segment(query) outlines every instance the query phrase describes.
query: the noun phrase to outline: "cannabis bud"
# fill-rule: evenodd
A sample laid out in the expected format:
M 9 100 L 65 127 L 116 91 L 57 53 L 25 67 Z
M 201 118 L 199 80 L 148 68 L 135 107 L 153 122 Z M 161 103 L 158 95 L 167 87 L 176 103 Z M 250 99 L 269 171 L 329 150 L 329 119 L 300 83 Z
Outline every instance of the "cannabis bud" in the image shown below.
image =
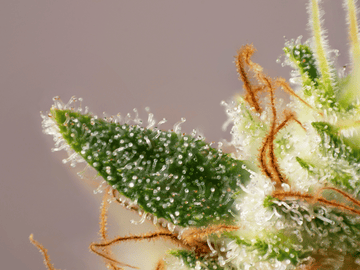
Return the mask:
M 294 70 L 290 81 L 295 85 L 294 89 L 282 78 L 271 79 L 263 71 L 261 66 L 250 59 L 256 49 L 251 45 L 245 45 L 238 52 L 235 61 L 239 77 L 243 82 L 245 95 L 236 97 L 229 103 L 223 102 L 232 127 L 232 140 L 228 143 L 236 150 L 230 154 L 205 142 L 204 138 L 195 131 L 191 134 L 181 133 L 181 125 L 185 119 L 175 124 L 172 130 L 162 130 L 161 126 L 165 121 L 156 122 L 150 112 L 146 125 L 139 117 L 136 109 L 134 117 L 113 116 L 102 119 L 82 108 L 81 100 L 74 97 L 65 105 L 57 96 L 49 113 L 42 116 L 44 132 L 53 136 L 55 143 L 54 151 L 65 149 L 70 156 L 62 161 L 74 166 L 78 163 L 86 163 L 86 170 L 94 170 L 104 181 L 105 194 L 101 212 L 101 241 L 92 243 L 89 249 L 103 258 L 109 269 L 120 269 L 133 266 L 122 263 L 111 252 L 110 247 L 123 241 L 164 238 L 180 247 L 171 251 L 157 264 L 156 269 L 222 269 L 226 270 L 249 269 L 360 269 L 360 137 L 358 133 L 360 128 L 360 47 L 354 0 L 344 0 L 348 17 L 352 64 L 351 72 L 344 74 L 336 70 L 327 50 L 328 46 L 322 32 L 318 0 L 309 0 L 309 11 L 313 38 L 303 43 L 300 38 L 285 43 L 283 65 L 290 65 Z M 116 202 L 140 214 L 142 223 L 147 219 L 159 227 L 157 231 L 139 235 L 121 236 L 109 239 L 106 233 L 106 208 L 109 200 Z M 291 95 L 291 101 L 283 111 L 274 95 L 279 88 Z M 31 241 L 44 253 L 47 267 L 53 269 L 45 249 L 31 237 Z

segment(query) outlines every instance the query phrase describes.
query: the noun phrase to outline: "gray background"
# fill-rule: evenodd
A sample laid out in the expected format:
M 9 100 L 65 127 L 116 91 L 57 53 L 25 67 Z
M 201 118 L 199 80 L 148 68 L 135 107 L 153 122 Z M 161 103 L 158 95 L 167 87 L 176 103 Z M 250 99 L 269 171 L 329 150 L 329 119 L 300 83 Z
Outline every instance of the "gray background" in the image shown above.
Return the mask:
M 224 108 L 220 106 L 220 100 L 227 100 L 242 89 L 232 60 L 236 50 L 246 43 L 253 43 L 258 50 L 254 60 L 262 65 L 270 76 L 281 76 L 288 79 L 290 70 L 274 62 L 282 52 L 285 36 L 290 39 L 304 34 L 304 40 L 308 38 L 306 5 L 307 1 L 293 0 L 243 0 L 231 1 L 195 0 L 167 1 L 151 0 L 147 1 L 113 0 L 2 0 L 0 6 L 0 94 L 1 127 L 0 144 L 1 153 L 0 212 L 0 269 L 44 269 L 41 255 L 27 240 L 31 232 L 48 250 L 57 269 L 106 269 L 101 260 L 87 250 L 89 243 L 98 240 L 98 218 L 101 196 L 92 194 L 92 187 L 75 175 L 83 166 L 74 169 L 60 162 L 66 153 L 51 153 L 52 137 L 42 134 L 39 110 L 46 111 L 51 107 L 53 96 L 58 95 L 66 102 L 73 95 L 84 98 L 84 104 L 89 106 L 92 112 L 100 114 L 104 111 L 110 114 L 131 112 L 134 107 L 138 108 L 146 119 L 144 108 L 148 105 L 158 120 L 167 117 L 169 124 L 163 128 L 169 128 L 182 117 L 188 119 L 182 129 L 188 133 L 194 128 L 201 129 L 209 142 L 225 138 L 230 139 L 229 130 L 223 132 L 220 127 L 226 119 Z M 325 18 L 331 47 L 340 50 L 338 65 L 345 65 L 348 61 L 345 17 L 340 0 L 325 0 L 323 6 L 326 12 Z M 117 248 L 119 259 L 144 269 L 153 269 L 156 262 L 170 245 L 159 242 L 127 243 Z M 112 236 L 144 232 L 155 229 L 149 224 L 134 226 L 128 221 L 139 217 L 113 204 L 109 222 Z

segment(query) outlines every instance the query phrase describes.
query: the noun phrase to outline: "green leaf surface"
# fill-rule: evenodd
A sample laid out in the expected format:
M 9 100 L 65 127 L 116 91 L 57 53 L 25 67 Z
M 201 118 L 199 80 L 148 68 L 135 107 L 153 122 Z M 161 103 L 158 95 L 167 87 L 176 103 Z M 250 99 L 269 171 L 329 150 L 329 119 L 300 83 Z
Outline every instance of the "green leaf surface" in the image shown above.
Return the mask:
M 279 213 L 284 216 L 288 223 L 289 224 L 287 230 L 294 235 L 296 235 L 297 241 L 293 247 L 296 247 L 299 258 L 303 258 L 310 255 L 312 251 L 322 249 L 331 249 L 338 250 L 338 252 L 345 252 L 354 255 L 359 252 L 360 248 L 359 244 L 360 236 L 360 221 L 359 217 L 336 209 L 330 209 L 321 205 L 310 205 L 304 202 L 295 200 L 291 201 L 287 200 L 280 205 L 275 203 L 271 206 L 276 208 Z
M 259 256 L 259 260 L 266 258 L 265 260 L 271 259 L 275 259 L 275 258 L 279 261 L 289 260 L 293 265 L 297 265 L 299 258 L 300 253 L 293 248 L 294 243 L 296 243 L 292 237 L 286 236 L 280 232 L 275 235 L 270 234 L 266 240 L 258 239 L 255 241 L 247 241 L 232 233 L 225 233 L 225 235 L 231 239 L 235 240 L 239 246 L 244 246 L 251 252 L 256 252 Z M 271 206 L 271 199 L 269 196 L 268 201 L 268 205 Z
M 248 182 L 249 174 L 242 166 L 242 161 L 236 160 L 218 150 L 211 147 L 200 138 L 168 131 L 163 131 L 156 129 L 147 129 L 138 125 L 118 124 L 68 110 L 53 109 L 51 113 L 58 126 L 63 137 L 71 147 L 93 167 L 105 180 L 122 194 L 136 203 L 147 212 L 181 226 L 204 226 L 208 224 L 224 223 L 233 224 L 235 210 L 233 194 L 239 191 L 239 185 Z
M 353 148 L 346 138 L 344 138 L 339 134 L 339 130 L 337 127 L 326 122 L 313 122 L 312 125 L 320 136 L 322 141 L 322 151 L 325 156 L 330 155 L 331 159 L 329 161 L 338 159 L 339 161 L 333 164 L 334 165 L 326 164 L 324 170 L 325 168 L 332 177 L 328 179 L 334 184 L 339 187 L 348 189 L 353 191 L 358 190 L 359 182 L 355 180 L 354 173 L 359 173 L 359 168 L 357 165 L 360 160 L 360 150 L 357 148 Z M 339 165 L 344 163 L 339 160 L 347 162 L 347 166 L 353 169 L 344 169 Z M 312 173 L 319 173 L 318 177 L 320 178 L 319 169 L 315 168 Z
M 326 122 L 311 122 L 312 125 L 320 136 L 322 140 L 322 144 L 324 148 L 324 150 L 332 154 L 336 158 L 340 157 L 343 158 L 351 163 L 356 162 L 360 162 L 360 150 L 357 146 L 356 149 L 347 139 L 342 137 L 339 133 L 339 128 Z
M 308 45 L 303 44 L 299 44 L 292 47 L 284 47 L 284 51 L 292 62 L 293 62 L 298 69 L 302 77 L 303 86 L 314 86 L 318 86 L 318 82 L 320 75 L 319 71 L 317 69 L 315 61 L 315 57 L 311 49 Z M 311 91 L 305 87 L 304 90 L 306 95 L 311 96 Z
M 207 256 L 208 257 L 203 257 L 195 256 L 197 255 L 193 252 L 185 250 L 171 250 L 167 253 L 180 259 L 181 259 L 184 264 L 192 269 L 198 269 L 219 270 L 235 270 L 235 268 L 228 266 L 226 266 L 226 268 L 222 267 L 217 259 Z

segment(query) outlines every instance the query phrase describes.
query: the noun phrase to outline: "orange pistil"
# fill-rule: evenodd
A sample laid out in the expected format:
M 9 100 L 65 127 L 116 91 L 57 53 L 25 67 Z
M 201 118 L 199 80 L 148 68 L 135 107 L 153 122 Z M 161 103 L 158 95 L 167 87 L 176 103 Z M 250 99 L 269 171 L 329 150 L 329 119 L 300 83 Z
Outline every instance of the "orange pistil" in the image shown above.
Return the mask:
M 274 197 L 280 200 L 283 200 L 289 198 L 294 198 L 307 201 L 311 203 L 315 203 L 318 202 L 325 205 L 349 211 L 358 215 L 360 215 L 360 210 L 354 208 L 338 202 L 328 200 L 319 195 L 314 196 L 309 194 L 305 194 L 300 192 L 296 192 L 288 191 L 290 192 L 280 191 L 274 191 L 272 195 Z M 346 194 L 344 196 L 349 199 L 350 196 L 345 193 L 341 191 L 341 195 L 342 194 Z M 356 201 L 356 205 L 360 205 L 360 201 Z M 341 190 L 339 190 L 335 188 L 329 188 L 338 191 L 339 192 Z M 354 200 L 356 199 L 351 198 Z
M 44 259 L 44 263 L 47 269 L 50 270 L 58 270 L 51 263 L 51 261 L 46 248 L 37 241 L 33 239 L 33 235 L 32 233 L 29 237 L 30 242 L 35 246 L 37 247 L 39 251 L 43 254 Z

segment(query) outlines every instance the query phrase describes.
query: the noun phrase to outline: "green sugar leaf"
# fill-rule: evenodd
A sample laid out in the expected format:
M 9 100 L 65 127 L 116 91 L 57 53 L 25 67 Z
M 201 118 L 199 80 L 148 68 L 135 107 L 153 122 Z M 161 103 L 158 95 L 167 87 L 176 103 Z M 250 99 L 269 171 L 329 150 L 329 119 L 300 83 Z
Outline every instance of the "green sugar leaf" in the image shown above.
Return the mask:
M 299 44 L 292 47 L 284 47 L 284 51 L 290 59 L 298 69 L 302 77 L 302 81 L 304 89 L 305 94 L 310 96 L 311 92 L 304 86 L 318 86 L 318 82 L 320 75 L 319 71 L 317 69 L 315 61 L 315 57 L 311 49 L 308 45 L 303 44 Z
M 333 89 L 336 85 L 337 88 L 339 79 L 336 74 L 332 74 L 331 79 L 325 81 L 320 72 L 316 63 L 316 56 L 310 46 L 306 44 L 300 44 L 297 40 L 296 44 L 288 42 L 286 43 L 286 47 L 283 49 L 287 57 L 293 64 L 292 66 L 296 68 L 300 76 L 301 80 L 302 89 L 305 97 L 311 97 L 315 99 L 317 104 L 318 109 L 323 109 L 332 108 L 332 110 L 338 110 L 338 104 L 335 97 Z
M 219 264 L 226 264 L 220 262 L 214 258 L 209 256 L 203 257 L 196 256 L 195 252 L 184 250 L 171 250 L 167 252 L 169 254 L 180 259 L 184 265 L 191 268 L 192 269 L 198 269 L 219 270 L 235 270 L 235 268 L 230 266 L 226 266 L 225 268 Z
M 297 265 L 299 259 L 298 256 L 298 252 L 290 245 L 292 245 L 288 237 L 283 236 L 279 234 L 276 239 L 278 240 L 270 244 L 262 240 L 258 240 L 253 246 L 252 248 L 253 250 L 257 250 L 260 256 L 266 256 L 267 259 L 275 258 L 279 261 L 289 260 L 293 265 Z
M 249 174 L 243 167 L 242 161 L 236 160 L 219 150 L 212 148 L 200 138 L 195 138 L 191 136 L 170 131 L 163 131 L 156 129 L 148 129 L 138 125 L 120 124 L 109 122 L 90 115 L 85 115 L 69 110 L 52 109 L 51 114 L 67 144 L 91 166 L 112 186 L 117 189 L 120 193 L 134 202 L 147 212 L 181 226 L 204 226 L 208 224 L 226 223 L 231 225 L 234 220 L 234 215 L 237 211 L 234 207 L 234 194 L 240 190 L 239 186 L 246 183 L 249 178 Z
M 339 129 L 337 127 L 330 124 L 326 122 L 313 122 L 312 125 L 320 136 L 322 141 L 322 151 L 325 156 L 330 155 L 331 159 L 328 159 L 328 162 L 332 162 L 331 164 L 326 164 L 324 165 L 331 176 L 329 179 L 332 183 L 339 187 L 348 189 L 353 191 L 358 190 L 359 182 L 354 178 L 354 174 L 359 174 L 359 169 L 357 164 L 360 162 L 360 150 L 357 148 L 353 148 L 347 139 L 342 137 L 339 133 Z M 344 162 L 340 162 L 340 160 L 344 161 L 347 163 L 344 165 Z M 347 166 L 345 170 L 343 166 Z M 316 173 L 317 169 L 313 172 Z
M 360 239 L 360 220 L 358 216 L 349 214 L 336 209 L 331 209 L 322 205 L 310 205 L 304 201 L 292 200 L 287 200 L 274 206 L 281 215 L 283 215 L 289 224 L 293 223 L 293 225 L 286 229 L 294 235 L 296 236 L 297 241 L 294 241 L 294 247 L 297 247 L 298 251 L 297 251 L 299 258 L 303 258 L 309 256 L 312 251 L 322 249 L 337 250 L 343 252 L 347 252 L 353 255 L 357 254 L 360 250 L 360 248 L 358 244 Z
M 281 232 L 275 234 L 269 233 L 268 237 L 264 239 L 256 239 L 256 241 L 251 241 L 240 238 L 239 236 L 231 232 L 223 234 L 227 237 L 234 240 L 238 246 L 245 248 L 250 252 L 259 255 L 259 261 L 264 260 L 275 258 L 279 261 L 289 260 L 294 266 L 298 263 L 300 254 L 303 258 L 304 257 L 301 253 L 295 250 L 293 246 L 298 243 L 297 242 L 294 237 L 288 235 L 286 236 Z M 270 197 L 268 201 L 270 202 Z
M 314 49 L 317 62 L 321 75 L 321 79 L 326 96 L 332 96 L 334 93 L 332 82 L 333 78 L 333 70 L 329 61 L 328 57 L 326 53 L 327 42 L 325 37 L 320 14 L 319 0 L 310 0 L 309 7 L 311 19 L 311 28 L 313 33 L 314 43 Z
M 270 195 L 269 195 L 267 196 L 266 196 L 263 202 L 263 206 L 266 208 L 266 207 L 270 207 L 275 204 L 274 203 L 273 201 L 274 199 L 275 198 Z
M 338 157 L 343 158 L 351 163 L 356 162 L 356 163 L 360 162 L 360 149 L 352 144 L 347 139 L 342 137 L 339 133 L 339 128 L 326 122 L 311 122 L 312 125 L 316 130 L 320 136 L 325 150 L 333 155 L 333 157 L 338 158 Z
M 299 157 L 296 157 L 296 161 L 300 164 L 301 167 L 312 173 L 313 171 L 313 166 L 309 164 L 309 163 Z

